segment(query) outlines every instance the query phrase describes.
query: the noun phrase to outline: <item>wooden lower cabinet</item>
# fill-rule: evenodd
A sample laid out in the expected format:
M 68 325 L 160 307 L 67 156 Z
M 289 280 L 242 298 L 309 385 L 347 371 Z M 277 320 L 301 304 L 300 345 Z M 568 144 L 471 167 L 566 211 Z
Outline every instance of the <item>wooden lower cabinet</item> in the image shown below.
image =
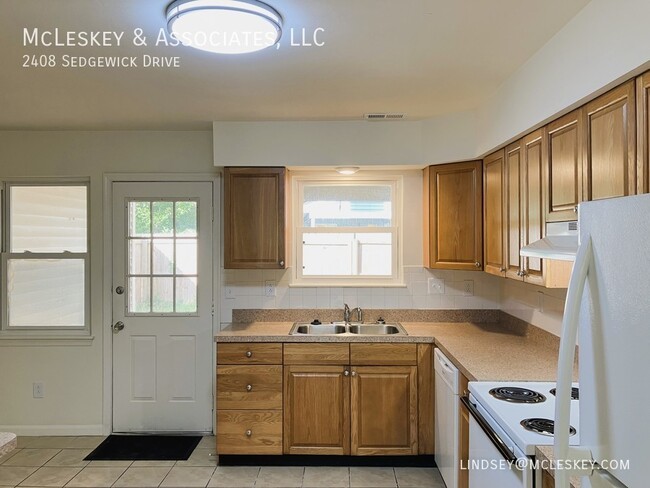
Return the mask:
M 217 454 L 282 454 L 282 410 L 217 410 L 217 430 L 216 436 L 217 448 Z
M 542 476 L 542 488 L 555 488 L 555 482 L 553 477 L 549 472 L 545 471 L 543 471 Z
M 360 366 L 352 368 L 351 402 L 351 455 L 414 455 L 418 453 L 417 402 L 417 368 L 412 366 Z
M 349 370 L 347 366 L 292 365 L 285 366 L 284 375 L 285 380 L 284 403 L 285 407 L 284 428 L 284 454 L 311 454 L 350 455 L 350 391 Z

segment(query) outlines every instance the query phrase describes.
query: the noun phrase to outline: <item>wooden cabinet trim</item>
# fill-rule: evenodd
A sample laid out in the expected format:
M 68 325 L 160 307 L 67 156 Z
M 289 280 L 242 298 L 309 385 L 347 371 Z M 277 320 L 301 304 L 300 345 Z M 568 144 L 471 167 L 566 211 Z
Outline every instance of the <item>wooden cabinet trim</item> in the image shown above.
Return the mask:
M 434 397 L 435 393 L 434 382 L 433 349 L 433 344 L 417 344 L 417 353 L 418 409 L 418 450 L 419 454 L 434 454 L 435 404 Z
M 637 78 L 636 83 L 637 145 L 637 193 L 646 193 L 650 192 L 650 127 L 649 121 L 650 111 L 650 72 L 647 72 Z
M 309 365 L 315 364 L 332 365 L 347 365 L 350 361 L 350 347 L 349 343 L 286 343 L 284 346 L 284 365 L 300 364 Z

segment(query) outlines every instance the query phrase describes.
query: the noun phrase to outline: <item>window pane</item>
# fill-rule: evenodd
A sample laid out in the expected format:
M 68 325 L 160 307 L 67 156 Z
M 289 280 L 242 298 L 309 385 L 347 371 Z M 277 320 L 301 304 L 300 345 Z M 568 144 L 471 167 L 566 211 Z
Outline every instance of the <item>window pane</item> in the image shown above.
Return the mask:
M 174 241 L 170 239 L 153 239 L 153 274 L 157 275 L 162 274 L 173 274 L 174 268 Z
M 197 202 L 176 202 L 176 236 L 191 237 L 197 236 Z
M 85 261 L 80 259 L 60 260 L 28 260 L 12 259 L 7 261 L 7 298 L 9 326 L 30 327 L 59 327 L 64 326 L 81 327 L 85 326 Z
M 36 253 L 57 253 L 66 251 L 84 254 L 87 250 L 87 186 L 12 186 L 10 190 L 10 251 L 16 253 L 28 251 Z
M 338 185 L 304 185 L 303 219 L 303 227 L 392 227 L 391 185 Z
M 197 275 L 197 239 L 178 239 L 176 242 L 176 274 L 183 275 Z
M 129 279 L 129 312 L 134 313 L 149 313 L 151 310 L 151 279 L 146 277 L 133 277 Z
M 153 228 L 153 232 L 154 236 L 162 236 L 164 237 L 173 236 L 173 202 L 152 202 Z
M 151 239 L 131 239 L 129 242 L 129 274 L 150 274 L 151 244 Z
M 392 276 L 392 233 L 304 233 L 303 238 L 303 276 Z
M 197 278 L 176 278 L 176 313 L 195 313 L 197 310 Z
M 174 310 L 174 278 L 161 278 L 155 277 L 153 280 L 153 287 L 152 308 L 152 312 L 157 313 L 172 313 Z
M 129 235 L 132 237 L 151 237 L 151 211 L 150 202 L 129 202 Z

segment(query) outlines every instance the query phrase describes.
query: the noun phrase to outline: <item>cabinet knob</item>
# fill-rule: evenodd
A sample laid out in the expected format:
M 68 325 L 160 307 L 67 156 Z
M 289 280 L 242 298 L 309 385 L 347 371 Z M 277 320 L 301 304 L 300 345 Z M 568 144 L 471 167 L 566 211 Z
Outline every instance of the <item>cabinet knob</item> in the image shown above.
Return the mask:
M 247 351 L 245 354 L 247 358 L 251 358 L 253 353 L 251 352 L 253 351 Z
M 356 377 L 357 375 L 356 371 L 352 371 L 351 375 L 353 376 L 351 377 Z
M 253 388 L 251 384 L 247 384 L 249 385 L 246 385 L 246 390 L 249 392 L 251 392 Z
M 476 268 L 480 268 L 481 267 L 481 263 L 477 261 L 476 263 L 475 261 L 475 266 Z
M 346 377 L 350 375 L 350 371 L 346 370 L 344 372 L 344 376 L 346 376 Z
M 578 205 L 575 205 L 574 208 L 574 213 L 577 213 L 578 211 Z
M 501 267 L 499 271 L 502 273 L 506 272 L 507 271 L 505 267 Z
M 248 429 L 250 430 L 246 430 L 245 434 L 247 437 L 251 437 L 252 435 L 252 430 Z
M 280 260 L 279 262 L 279 266 L 282 267 L 286 266 L 285 265 L 285 261 L 284 260 Z

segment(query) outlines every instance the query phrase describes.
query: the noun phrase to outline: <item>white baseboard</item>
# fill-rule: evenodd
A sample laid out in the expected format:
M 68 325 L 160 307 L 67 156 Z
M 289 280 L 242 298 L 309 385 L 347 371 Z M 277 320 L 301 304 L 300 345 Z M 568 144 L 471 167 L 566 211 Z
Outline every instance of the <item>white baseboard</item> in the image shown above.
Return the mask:
M 102 424 L 96 425 L 0 425 L 0 431 L 14 433 L 19 436 L 95 436 L 104 435 L 104 428 Z

